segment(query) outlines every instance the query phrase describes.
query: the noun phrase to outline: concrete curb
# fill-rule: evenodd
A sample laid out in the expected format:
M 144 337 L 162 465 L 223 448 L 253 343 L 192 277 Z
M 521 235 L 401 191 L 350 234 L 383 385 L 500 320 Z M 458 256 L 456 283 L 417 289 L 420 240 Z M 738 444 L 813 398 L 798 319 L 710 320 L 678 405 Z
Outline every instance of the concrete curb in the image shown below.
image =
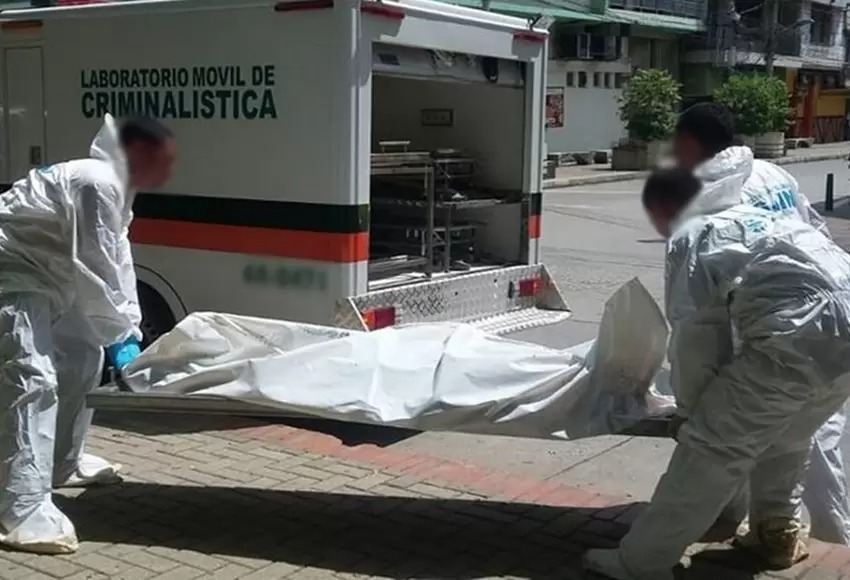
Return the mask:
M 783 157 L 773 162 L 777 165 L 786 165 L 804 163 L 833 160 L 847 160 L 850 155 L 850 150 L 842 150 L 844 151 L 804 154 L 793 156 Z
M 645 178 L 650 173 L 646 171 L 634 171 L 614 172 L 603 172 L 598 175 L 588 175 L 572 177 L 558 178 L 543 181 L 543 189 L 552 189 L 619 182 L 627 181 Z M 850 148 L 848 150 L 788 156 L 771 161 L 777 165 L 788 165 L 823 161 L 847 159 L 850 154 Z

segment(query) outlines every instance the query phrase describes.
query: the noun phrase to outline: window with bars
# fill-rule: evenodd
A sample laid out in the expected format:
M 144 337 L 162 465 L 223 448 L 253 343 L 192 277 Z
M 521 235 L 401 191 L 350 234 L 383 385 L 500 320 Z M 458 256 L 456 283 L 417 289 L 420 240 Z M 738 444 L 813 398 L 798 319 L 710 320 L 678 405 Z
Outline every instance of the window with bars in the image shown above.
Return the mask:
M 833 45 L 834 26 L 833 12 L 830 7 L 824 7 L 816 5 L 811 5 L 811 14 L 810 35 L 809 42 L 814 45 L 825 46 Z

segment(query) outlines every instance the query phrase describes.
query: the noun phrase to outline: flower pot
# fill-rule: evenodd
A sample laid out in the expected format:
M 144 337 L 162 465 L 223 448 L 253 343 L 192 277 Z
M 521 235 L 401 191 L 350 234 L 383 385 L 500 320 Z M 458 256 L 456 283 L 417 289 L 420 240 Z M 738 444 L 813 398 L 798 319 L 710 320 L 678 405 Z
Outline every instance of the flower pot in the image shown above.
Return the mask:
M 769 132 L 755 136 L 753 152 L 756 158 L 771 159 L 781 157 L 785 155 L 785 140 L 784 133 L 780 132 Z
M 614 146 L 612 150 L 612 170 L 619 171 L 642 171 L 657 167 L 669 149 L 669 143 L 662 141 L 643 142 L 639 141 L 627 141 Z

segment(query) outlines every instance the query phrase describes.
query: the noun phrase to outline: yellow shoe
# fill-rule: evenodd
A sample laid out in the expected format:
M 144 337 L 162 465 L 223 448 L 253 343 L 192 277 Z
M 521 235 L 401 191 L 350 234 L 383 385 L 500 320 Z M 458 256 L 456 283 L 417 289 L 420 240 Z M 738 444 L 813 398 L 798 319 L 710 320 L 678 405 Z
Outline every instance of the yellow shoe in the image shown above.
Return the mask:
M 735 545 L 752 552 L 764 561 L 770 569 L 777 570 L 788 569 L 807 558 L 809 554 L 806 544 L 803 540 L 806 536 L 804 527 L 798 522 L 784 518 L 775 518 L 758 523 L 747 535 L 736 538 Z

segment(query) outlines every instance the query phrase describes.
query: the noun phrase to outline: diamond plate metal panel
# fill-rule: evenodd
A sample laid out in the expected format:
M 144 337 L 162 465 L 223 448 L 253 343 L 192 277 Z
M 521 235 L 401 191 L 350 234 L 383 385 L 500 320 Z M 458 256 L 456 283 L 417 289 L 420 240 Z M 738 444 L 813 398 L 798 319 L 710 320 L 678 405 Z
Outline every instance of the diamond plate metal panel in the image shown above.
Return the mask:
M 546 310 L 538 308 L 529 308 L 508 313 L 467 321 L 475 326 L 491 333 L 502 335 L 524 330 L 555 324 L 570 318 L 571 312 Z
M 343 300 L 337 306 L 335 322 L 340 327 L 362 330 L 367 329 L 361 313 L 368 310 L 392 306 L 396 313 L 396 325 L 420 322 L 458 321 L 474 323 L 502 333 L 554 323 L 569 318 L 570 312 L 555 282 L 544 265 L 522 265 L 484 271 L 377 291 Z M 517 292 L 519 281 L 540 276 L 542 287 L 536 296 L 520 297 Z

